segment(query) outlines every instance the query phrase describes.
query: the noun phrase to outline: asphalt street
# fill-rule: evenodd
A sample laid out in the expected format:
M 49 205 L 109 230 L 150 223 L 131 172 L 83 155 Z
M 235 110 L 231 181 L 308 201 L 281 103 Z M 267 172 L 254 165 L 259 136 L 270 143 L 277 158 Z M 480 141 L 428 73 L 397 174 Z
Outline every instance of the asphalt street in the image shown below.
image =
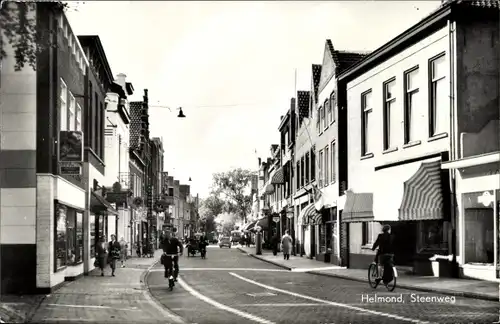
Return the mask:
M 499 306 L 496 302 L 460 297 L 455 297 L 396 288 L 395 292 L 387 292 L 384 287 L 370 288 L 368 284 L 349 280 L 319 276 L 307 273 L 291 272 L 253 258 L 234 249 L 209 247 L 206 259 L 184 256 L 180 258 L 180 278 L 173 291 L 168 291 L 168 283 L 164 277 L 162 265 L 158 264 L 153 268 L 147 277 L 147 285 L 152 296 L 161 304 L 190 323 L 206 324 L 261 323 L 265 324 L 278 323 L 469 323 L 492 323 L 499 320 Z

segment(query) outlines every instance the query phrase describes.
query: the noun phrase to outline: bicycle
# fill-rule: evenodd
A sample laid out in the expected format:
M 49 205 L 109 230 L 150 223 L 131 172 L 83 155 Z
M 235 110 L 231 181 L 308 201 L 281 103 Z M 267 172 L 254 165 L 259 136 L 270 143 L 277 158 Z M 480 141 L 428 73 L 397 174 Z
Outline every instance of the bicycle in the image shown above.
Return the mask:
M 166 261 L 167 263 L 168 261 L 168 269 L 165 270 L 167 270 L 169 286 L 169 291 L 172 291 L 175 284 L 176 279 L 173 274 L 174 274 L 174 258 L 180 255 L 178 254 L 180 253 L 172 254 L 167 254 L 163 253 L 161 258 L 162 258 L 161 262 L 164 266 Z
M 380 263 L 372 262 L 369 267 L 368 272 L 368 281 L 370 286 L 375 289 L 382 280 L 384 269 L 384 268 Z M 393 272 L 393 280 L 386 285 L 385 285 L 388 291 L 392 292 L 396 288 L 397 276 L 397 270 L 395 266 L 393 264 L 392 268 Z

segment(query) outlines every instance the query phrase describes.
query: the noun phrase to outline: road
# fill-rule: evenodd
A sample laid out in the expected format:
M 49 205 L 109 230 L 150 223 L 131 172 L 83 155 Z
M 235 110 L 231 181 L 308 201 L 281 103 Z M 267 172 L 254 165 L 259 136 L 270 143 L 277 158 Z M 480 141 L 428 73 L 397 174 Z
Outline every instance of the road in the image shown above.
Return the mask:
M 204 324 L 289 323 L 447 323 L 492 323 L 498 320 L 499 313 L 498 302 L 489 301 L 427 293 L 397 288 L 391 294 L 382 287 L 374 290 L 366 284 L 345 279 L 331 278 L 304 273 L 290 272 L 248 256 L 235 249 L 220 249 L 216 247 L 209 247 L 205 261 L 199 257 L 182 257 L 180 261 L 181 273 L 179 281 L 172 292 L 168 291 L 168 285 L 163 276 L 163 267 L 159 264 L 152 269 L 147 278 L 147 284 L 150 292 L 158 302 L 190 323 Z M 400 298 L 393 301 L 368 302 L 366 298 L 375 296 Z M 415 301 L 423 297 L 434 298 L 426 301 Z

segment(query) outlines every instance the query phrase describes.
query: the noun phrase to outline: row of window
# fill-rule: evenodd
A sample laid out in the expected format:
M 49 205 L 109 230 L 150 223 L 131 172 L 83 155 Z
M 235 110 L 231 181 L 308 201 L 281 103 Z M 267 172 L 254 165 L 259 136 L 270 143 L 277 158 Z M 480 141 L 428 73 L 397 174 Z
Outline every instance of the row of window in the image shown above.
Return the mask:
M 319 151 L 318 159 L 316 159 L 315 147 L 312 148 L 310 152 L 308 152 L 300 159 L 296 162 L 295 171 L 296 186 L 297 190 L 311 183 L 316 179 L 318 179 L 317 183 L 319 188 L 325 187 L 336 182 L 337 178 L 336 173 L 336 144 L 334 140 L 331 143 Z
M 65 131 L 82 131 L 82 109 L 80 104 L 76 103 L 75 97 L 68 88 L 65 82 L 61 78 L 60 83 L 60 95 L 59 99 L 60 103 L 60 130 Z
M 408 144 L 422 139 L 427 136 L 423 132 L 422 118 L 425 114 L 424 107 L 428 107 L 428 138 L 446 132 L 446 125 L 444 121 L 447 117 L 448 95 L 447 86 L 445 82 L 446 76 L 446 63 L 444 54 L 440 54 L 429 61 L 429 76 L 428 80 L 429 94 L 429 106 L 421 101 L 420 85 L 422 84 L 420 69 L 418 65 L 404 72 L 402 101 L 403 109 L 403 144 Z M 396 82 L 396 77 L 393 77 L 383 83 L 382 87 L 383 95 L 383 140 L 382 147 L 384 151 L 396 148 L 401 139 L 400 135 L 401 121 L 397 103 Z M 378 144 L 374 142 L 374 123 L 372 115 L 374 104 L 372 98 L 374 92 L 370 89 L 361 94 L 361 103 L 362 155 L 372 154 Z
M 80 51 L 79 44 L 77 39 L 72 33 L 70 29 L 69 25 L 65 20 L 63 15 L 61 15 L 58 20 L 59 24 L 58 25 L 63 35 L 68 41 L 68 45 L 70 52 L 74 56 L 77 63 L 79 67 L 85 75 L 85 68 L 86 66 L 84 53 Z
M 332 92 L 329 97 L 330 98 L 325 99 L 324 103 L 318 108 L 316 122 L 316 128 L 318 135 L 322 133 L 335 121 L 335 117 L 336 111 L 335 112 L 336 104 L 336 97 L 335 92 Z

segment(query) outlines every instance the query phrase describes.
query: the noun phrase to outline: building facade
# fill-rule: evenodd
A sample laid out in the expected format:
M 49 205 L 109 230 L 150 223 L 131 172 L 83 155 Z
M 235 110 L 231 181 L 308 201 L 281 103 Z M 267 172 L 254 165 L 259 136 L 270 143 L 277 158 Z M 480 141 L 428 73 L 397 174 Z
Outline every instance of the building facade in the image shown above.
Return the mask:
M 457 276 L 458 266 L 462 275 L 487 279 L 495 278 L 495 240 L 499 237 L 495 230 L 495 197 L 478 204 L 478 193 L 457 192 L 467 171 L 450 172 L 450 161 L 498 150 L 494 141 L 472 151 L 470 143 L 481 136 L 492 137 L 498 120 L 498 8 L 480 8 L 481 4 L 450 1 L 414 26 L 365 58 L 356 66 L 339 77 L 346 82 L 348 133 L 349 189 L 347 193 L 342 220 L 349 223 L 348 263 L 350 267 L 364 268 L 373 258 L 371 247 L 383 224 L 391 224 L 395 235 L 396 263 L 410 268 L 415 273 L 439 276 Z M 487 189 L 483 186 L 469 188 L 494 197 L 496 175 L 484 181 L 492 185 Z M 465 154 L 457 155 L 461 148 Z M 475 56 L 479 51 L 481 59 Z

